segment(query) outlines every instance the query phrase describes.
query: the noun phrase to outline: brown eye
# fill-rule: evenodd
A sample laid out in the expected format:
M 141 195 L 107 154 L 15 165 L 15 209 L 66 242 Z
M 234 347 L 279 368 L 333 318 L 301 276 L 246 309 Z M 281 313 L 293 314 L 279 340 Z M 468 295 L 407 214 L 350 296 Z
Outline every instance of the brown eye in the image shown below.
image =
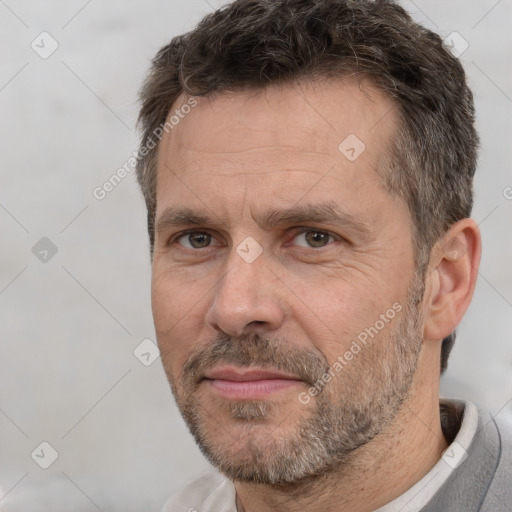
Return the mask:
M 192 232 L 182 236 L 177 240 L 179 244 L 187 248 L 194 249 L 199 249 L 207 247 L 211 244 L 212 237 L 209 233 L 203 232 Z
M 296 244 L 304 247 L 321 248 L 329 244 L 334 240 L 333 236 L 328 233 L 323 231 L 313 230 L 308 230 L 301 233 L 295 237 Z

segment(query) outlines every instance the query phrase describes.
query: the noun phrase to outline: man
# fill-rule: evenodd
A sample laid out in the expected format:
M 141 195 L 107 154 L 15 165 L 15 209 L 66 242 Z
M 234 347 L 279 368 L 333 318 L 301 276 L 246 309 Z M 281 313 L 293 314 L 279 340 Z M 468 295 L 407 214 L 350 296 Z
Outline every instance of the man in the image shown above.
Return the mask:
M 474 125 L 472 97 L 461 64 L 443 48 L 441 38 L 413 22 L 401 7 L 390 1 L 344 0 L 239 0 L 205 18 L 194 31 L 176 38 L 158 53 L 143 89 L 140 121 L 143 131 L 137 173 L 147 203 L 152 262 L 152 308 L 163 364 L 182 415 L 203 453 L 221 473 L 202 478 L 170 499 L 164 511 L 235 512 L 300 511 L 505 511 L 511 508 L 512 427 L 467 402 L 439 399 L 439 380 L 453 342 L 454 330 L 471 302 L 482 248 L 478 228 L 470 216 L 478 140 Z

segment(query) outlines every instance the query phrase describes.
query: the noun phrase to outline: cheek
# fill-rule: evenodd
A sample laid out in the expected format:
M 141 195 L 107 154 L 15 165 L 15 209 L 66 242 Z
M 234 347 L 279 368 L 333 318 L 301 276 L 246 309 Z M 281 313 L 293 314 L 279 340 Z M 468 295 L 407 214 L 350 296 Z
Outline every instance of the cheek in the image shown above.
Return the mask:
M 190 340 L 198 338 L 197 327 L 203 324 L 197 320 L 203 313 L 201 309 L 203 306 L 202 295 L 199 290 L 187 283 L 180 284 L 179 280 L 155 273 L 152 281 L 151 298 L 154 323 L 159 347 L 166 368 L 175 375 L 183 365 L 193 345 Z
M 201 307 L 201 300 L 204 293 L 204 284 L 199 280 L 192 280 L 188 274 L 171 268 L 162 270 L 166 265 L 164 261 L 161 265 L 154 264 L 152 275 L 151 290 L 151 301 L 156 328 L 165 336 L 168 331 L 177 329 L 187 316 L 194 313 L 197 309 Z
M 324 282 L 322 286 L 313 290 L 304 288 L 300 290 L 300 310 L 296 310 L 295 317 L 301 325 L 301 329 L 317 350 L 321 352 L 330 364 L 349 348 L 353 340 L 368 327 L 374 325 L 380 314 L 385 312 L 393 302 L 387 295 L 379 294 L 374 288 L 363 282 L 350 284 L 339 279 L 331 279 Z

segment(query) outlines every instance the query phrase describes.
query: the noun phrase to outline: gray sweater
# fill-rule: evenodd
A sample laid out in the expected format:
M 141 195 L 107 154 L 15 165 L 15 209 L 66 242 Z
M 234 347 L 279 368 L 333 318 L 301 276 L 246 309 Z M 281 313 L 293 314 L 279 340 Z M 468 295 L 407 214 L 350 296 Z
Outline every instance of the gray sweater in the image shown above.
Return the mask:
M 442 512 L 446 511 L 463 512 L 512 512 L 512 420 L 504 414 L 492 417 L 489 412 L 480 410 L 478 416 L 478 427 L 473 439 L 467 451 L 468 457 L 451 475 L 437 492 L 427 505 L 421 508 L 421 512 Z

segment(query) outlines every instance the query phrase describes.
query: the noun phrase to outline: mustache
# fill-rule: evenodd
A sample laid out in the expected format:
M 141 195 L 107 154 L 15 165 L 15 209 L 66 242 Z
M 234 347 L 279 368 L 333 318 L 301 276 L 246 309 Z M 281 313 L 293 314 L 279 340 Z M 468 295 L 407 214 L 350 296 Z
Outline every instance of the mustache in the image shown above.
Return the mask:
M 234 338 L 219 333 L 214 339 L 205 345 L 192 351 L 183 367 L 182 377 L 184 386 L 189 388 L 198 385 L 207 371 L 220 364 L 228 364 L 240 367 L 257 367 L 262 369 L 282 371 L 296 376 L 310 385 L 312 385 L 325 374 L 329 367 L 328 362 L 313 351 L 294 347 L 285 340 L 275 337 L 271 338 L 257 334 L 249 334 Z

